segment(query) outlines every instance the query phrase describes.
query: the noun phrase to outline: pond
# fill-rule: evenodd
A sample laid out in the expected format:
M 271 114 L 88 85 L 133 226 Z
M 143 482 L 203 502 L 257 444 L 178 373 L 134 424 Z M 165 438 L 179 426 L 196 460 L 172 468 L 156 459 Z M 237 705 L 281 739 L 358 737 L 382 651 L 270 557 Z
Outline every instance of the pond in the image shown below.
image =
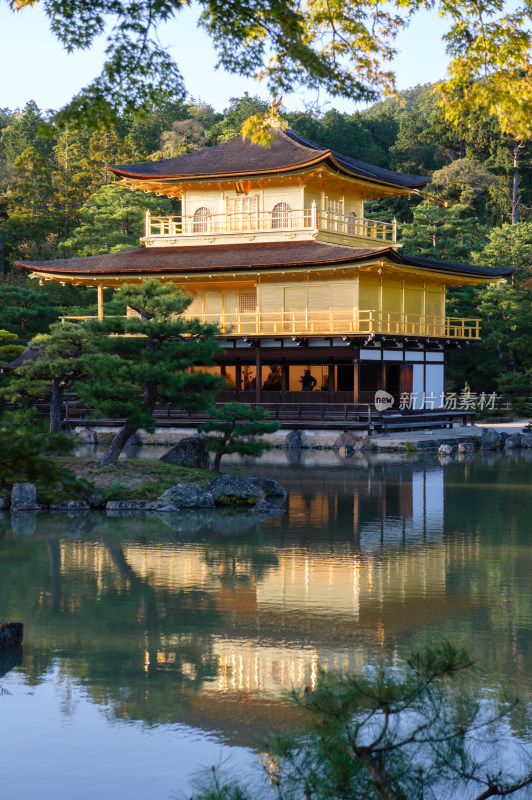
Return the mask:
M 293 456 L 271 452 L 257 464 L 230 468 L 279 479 L 290 492 L 285 514 L 260 521 L 251 515 L 229 516 L 208 512 L 173 515 L 111 517 L 100 511 L 76 515 L 4 515 L 0 522 L 0 616 L 25 622 L 24 653 L 5 653 L 0 660 L 0 710 L 2 785 L 6 797 L 91 800 L 96 796 L 118 800 L 165 799 L 187 792 L 196 769 L 230 757 L 240 768 L 254 761 L 253 754 L 266 730 L 297 724 L 285 693 L 291 688 L 314 684 L 319 668 L 349 670 L 380 657 L 391 660 L 439 634 L 467 644 L 478 667 L 473 677 L 482 692 L 509 680 L 523 696 L 532 690 L 532 454 L 482 455 L 441 466 L 436 456 L 364 456 L 341 462 L 331 453 L 317 451 Z

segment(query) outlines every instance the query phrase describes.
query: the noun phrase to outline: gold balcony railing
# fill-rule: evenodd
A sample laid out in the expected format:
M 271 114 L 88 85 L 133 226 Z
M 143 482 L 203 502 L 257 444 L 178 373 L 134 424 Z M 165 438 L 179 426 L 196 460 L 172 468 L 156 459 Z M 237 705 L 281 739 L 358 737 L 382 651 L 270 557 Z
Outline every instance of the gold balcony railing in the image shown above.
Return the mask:
M 458 339 L 480 339 L 480 319 L 449 318 L 438 316 L 409 314 L 398 312 L 386 312 L 370 310 L 338 311 L 333 309 L 313 310 L 307 308 L 295 311 L 281 310 L 273 312 L 254 312 L 226 314 L 196 314 L 202 321 L 217 324 L 222 333 L 235 335 L 276 334 L 316 335 L 381 334 L 408 336 L 421 336 Z
M 392 223 L 318 210 L 314 203 L 311 208 L 279 211 L 214 214 L 200 217 L 188 216 L 152 217 L 149 212 L 146 213 L 145 236 L 149 239 L 157 237 L 173 237 L 183 235 L 214 235 L 223 233 L 304 230 L 324 231 L 389 243 L 396 243 L 397 235 L 396 221 Z
M 368 310 L 338 311 L 333 309 L 315 310 L 307 309 L 292 311 L 282 310 L 274 312 L 253 312 L 210 314 L 184 314 L 190 318 L 198 318 L 203 322 L 219 325 L 221 334 L 243 336 L 284 334 L 289 335 L 369 335 L 375 334 L 432 337 L 465 340 L 475 340 L 480 338 L 480 320 L 472 318 L 455 318 Z M 97 317 L 74 317 L 62 316 L 61 321 L 97 319 Z

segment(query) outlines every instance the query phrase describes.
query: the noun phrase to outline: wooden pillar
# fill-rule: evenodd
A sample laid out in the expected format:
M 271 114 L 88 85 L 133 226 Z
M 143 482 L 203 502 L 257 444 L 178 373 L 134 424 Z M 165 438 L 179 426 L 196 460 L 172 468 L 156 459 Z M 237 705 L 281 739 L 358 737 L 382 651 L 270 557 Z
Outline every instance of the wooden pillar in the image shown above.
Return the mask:
M 354 377 L 353 388 L 353 402 L 358 404 L 360 396 L 360 366 L 359 355 L 354 359 L 353 370 Z
M 255 399 L 257 404 L 260 404 L 261 400 L 262 376 L 262 361 L 260 348 L 259 343 L 257 343 L 256 350 L 256 392 Z
M 225 380 L 227 380 L 227 376 L 226 365 L 221 365 L 220 367 L 221 377 Z
M 103 285 L 99 284 L 97 287 L 97 293 L 98 315 L 98 319 L 102 321 L 104 313 L 103 310 Z
M 329 363 L 328 368 L 328 395 L 329 403 L 332 403 L 334 398 L 333 394 L 335 389 L 335 366 L 333 363 Z
M 284 403 L 286 402 L 286 393 L 289 388 L 289 364 L 281 364 L 281 402 Z
M 386 390 L 386 365 L 382 364 L 381 363 L 381 367 L 379 380 L 379 384 L 377 388 L 380 390 Z
M 241 366 L 238 362 L 235 367 L 235 402 L 239 402 L 240 398 L 241 384 Z

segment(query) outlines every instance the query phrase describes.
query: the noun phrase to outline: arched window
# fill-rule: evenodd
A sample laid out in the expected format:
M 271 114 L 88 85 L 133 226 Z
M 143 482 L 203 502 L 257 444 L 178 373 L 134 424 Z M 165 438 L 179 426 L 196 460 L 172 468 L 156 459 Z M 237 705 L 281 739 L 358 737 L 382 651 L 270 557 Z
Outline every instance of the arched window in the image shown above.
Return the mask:
M 357 234 L 358 220 L 357 216 L 355 212 L 351 212 L 348 216 L 347 227 L 347 233 L 353 235 Z
M 292 210 L 288 204 L 283 202 L 275 205 L 272 211 L 272 228 L 285 228 L 290 227 Z
M 193 232 L 208 232 L 210 222 L 211 214 L 210 210 L 206 207 L 200 207 L 195 211 L 193 219 Z

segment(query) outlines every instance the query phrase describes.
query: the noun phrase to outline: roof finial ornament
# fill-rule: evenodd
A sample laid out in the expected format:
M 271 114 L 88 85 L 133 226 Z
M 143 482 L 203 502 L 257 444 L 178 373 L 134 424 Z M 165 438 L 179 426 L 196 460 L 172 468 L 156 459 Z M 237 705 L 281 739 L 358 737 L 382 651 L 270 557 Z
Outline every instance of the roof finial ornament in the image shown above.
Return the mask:
M 282 103 L 282 96 L 277 99 L 273 95 L 270 104 L 270 114 L 266 121 L 272 129 L 281 129 L 286 126 L 286 125 L 280 116 L 280 111 Z

